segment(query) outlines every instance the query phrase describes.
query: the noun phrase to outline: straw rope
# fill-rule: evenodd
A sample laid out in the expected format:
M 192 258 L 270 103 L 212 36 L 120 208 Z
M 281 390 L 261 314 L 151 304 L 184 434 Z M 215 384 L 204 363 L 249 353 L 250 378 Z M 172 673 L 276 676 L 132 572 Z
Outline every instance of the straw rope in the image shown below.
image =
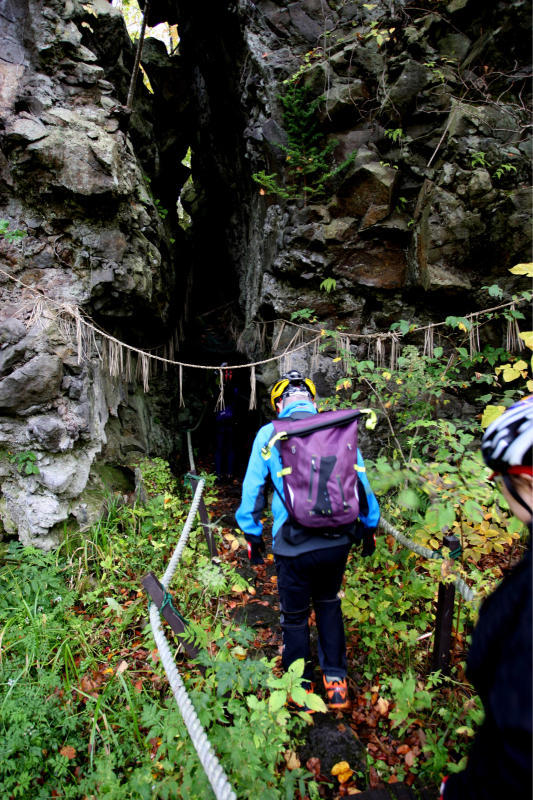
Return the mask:
M 169 365 L 180 367 L 180 403 L 183 402 L 182 387 L 182 368 L 221 371 L 219 366 L 189 363 L 135 347 L 116 338 L 99 327 L 77 306 L 64 302 L 57 301 L 0 268 L 0 274 L 32 293 L 36 299 L 30 317 L 30 324 L 44 316 L 44 309 L 47 305 L 56 308 L 59 318 L 69 317 L 75 327 L 72 337 L 76 342 L 79 364 L 83 358 L 83 354 L 96 349 L 99 358 L 104 361 L 112 376 L 122 375 L 127 381 L 131 381 L 133 374 L 132 353 L 137 356 L 136 373 L 146 392 L 149 388 L 150 360 L 165 367 Z M 316 364 L 320 343 L 329 332 L 321 328 L 317 334 L 317 329 L 287 320 L 278 319 L 270 322 L 252 322 L 259 332 L 259 340 L 264 341 L 266 324 L 279 323 L 280 327 L 273 342 L 273 350 L 278 347 L 287 325 L 297 329 L 282 353 L 263 359 L 242 364 L 228 365 L 227 370 L 251 369 L 275 362 L 280 363 L 281 372 L 291 369 L 293 354 L 311 348 L 311 362 Z M 351 340 L 363 340 L 368 342 L 370 352 L 372 343 L 374 356 L 379 365 L 384 363 L 386 341 L 390 341 L 390 359 L 391 369 L 396 364 L 400 346 L 399 341 L 403 335 L 396 331 L 367 334 L 341 333 L 334 332 L 337 350 L 341 357 L 345 370 L 349 367 L 348 353 Z M 444 321 L 410 329 L 407 334 L 425 331 L 424 351 L 428 354 L 432 353 L 434 329 L 448 324 Z M 509 307 L 513 310 L 525 300 L 518 299 L 464 315 L 469 320 Z M 508 343 L 520 348 L 519 330 L 516 320 L 512 320 L 507 333 Z M 479 333 L 469 333 L 470 352 L 479 344 Z M 164 351 L 174 356 L 175 336 Z M 301 342 L 305 333 L 315 334 L 309 340 Z M 223 408 L 224 399 L 220 397 L 216 404 Z M 67 326 L 58 321 L 65 334 Z M 97 337 L 103 338 L 99 348 Z M 224 383 L 221 379 L 221 392 Z

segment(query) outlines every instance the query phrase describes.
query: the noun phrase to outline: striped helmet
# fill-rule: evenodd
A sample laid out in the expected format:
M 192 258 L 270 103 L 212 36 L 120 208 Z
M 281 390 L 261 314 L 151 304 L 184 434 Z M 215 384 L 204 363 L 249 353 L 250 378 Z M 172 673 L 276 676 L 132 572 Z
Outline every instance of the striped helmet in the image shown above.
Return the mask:
M 483 437 L 481 447 L 483 457 L 487 465 L 496 472 L 506 474 L 512 467 L 533 467 L 533 394 L 524 398 L 507 409 L 495 420 L 488 427 Z

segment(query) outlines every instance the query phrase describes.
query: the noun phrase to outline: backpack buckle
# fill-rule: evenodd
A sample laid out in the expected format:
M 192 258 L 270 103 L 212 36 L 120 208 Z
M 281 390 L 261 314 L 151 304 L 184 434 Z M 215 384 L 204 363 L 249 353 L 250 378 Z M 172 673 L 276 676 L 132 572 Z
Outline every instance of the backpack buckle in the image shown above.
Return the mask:
M 271 455 L 271 451 L 277 441 L 288 438 L 288 435 L 286 431 L 280 431 L 273 436 L 266 445 L 261 448 L 261 454 L 264 460 L 269 460 Z

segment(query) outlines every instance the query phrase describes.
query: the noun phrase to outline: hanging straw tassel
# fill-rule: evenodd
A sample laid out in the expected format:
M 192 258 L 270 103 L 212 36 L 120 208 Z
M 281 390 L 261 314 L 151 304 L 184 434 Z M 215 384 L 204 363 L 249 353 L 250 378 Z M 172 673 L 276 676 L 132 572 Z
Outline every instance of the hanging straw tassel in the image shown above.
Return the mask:
M 349 337 L 345 336 L 340 339 L 341 346 L 342 360 L 343 367 L 346 375 L 351 375 L 352 373 L 351 352 L 350 347 L 350 341 Z
M 507 317 L 506 344 L 506 348 L 508 352 L 512 352 L 523 349 L 524 345 L 520 337 L 520 331 L 517 320 L 512 316 Z M 515 306 L 514 303 L 510 306 L 510 311 L 515 311 Z
M 222 369 L 218 369 L 219 373 L 220 391 L 215 407 L 215 411 L 223 410 L 225 409 L 224 392 L 224 380 L 223 373 Z
M 181 363 L 179 366 L 179 407 L 185 407 L 183 395 L 183 367 Z
M 133 376 L 133 369 L 131 352 L 128 348 L 126 352 L 125 369 L 125 376 L 126 382 L 131 383 Z
M 424 345 L 423 354 L 424 356 L 433 357 L 434 353 L 434 329 L 431 324 L 424 332 Z
M 375 342 L 375 363 L 377 367 L 382 367 L 384 362 L 384 351 L 382 338 L 378 337 Z
M 319 340 L 318 338 L 313 341 L 312 347 L 312 352 L 310 362 L 310 370 L 312 373 L 318 371 L 319 347 Z
M 481 348 L 480 345 L 479 330 L 479 326 L 471 320 L 471 327 L 469 333 L 469 350 L 470 358 L 473 358 L 475 354 L 479 352 Z
M 253 364 L 250 371 L 250 391 L 249 410 L 253 410 L 257 408 L 256 389 L 256 376 L 255 367 Z
M 283 333 L 285 328 L 285 321 L 282 321 L 274 340 L 272 344 L 272 349 L 275 351 L 278 347 Z
M 397 368 L 397 364 L 399 352 L 399 342 L 398 337 L 393 333 L 391 337 L 390 360 L 390 367 L 391 372 Z
M 150 359 L 143 353 L 140 354 L 141 369 L 142 373 L 143 389 L 146 394 L 149 390 L 150 363 Z

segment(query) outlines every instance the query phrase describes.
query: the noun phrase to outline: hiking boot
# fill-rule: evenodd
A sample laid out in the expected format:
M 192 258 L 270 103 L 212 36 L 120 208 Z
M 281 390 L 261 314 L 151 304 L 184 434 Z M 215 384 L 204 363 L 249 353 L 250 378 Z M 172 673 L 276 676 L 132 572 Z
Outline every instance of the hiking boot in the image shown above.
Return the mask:
M 324 675 L 323 680 L 326 693 L 326 702 L 330 710 L 347 710 L 350 706 L 350 702 L 348 698 L 348 691 L 346 678 L 342 678 L 337 676 L 330 676 Z
M 315 714 L 315 711 L 306 705 L 302 705 L 296 702 L 289 695 L 288 701 L 291 705 L 299 711 L 311 714 Z M 304 682 L 302 686 L 305 690 L 307 694 L 313 693 L 316 685 L 312 682 Z

